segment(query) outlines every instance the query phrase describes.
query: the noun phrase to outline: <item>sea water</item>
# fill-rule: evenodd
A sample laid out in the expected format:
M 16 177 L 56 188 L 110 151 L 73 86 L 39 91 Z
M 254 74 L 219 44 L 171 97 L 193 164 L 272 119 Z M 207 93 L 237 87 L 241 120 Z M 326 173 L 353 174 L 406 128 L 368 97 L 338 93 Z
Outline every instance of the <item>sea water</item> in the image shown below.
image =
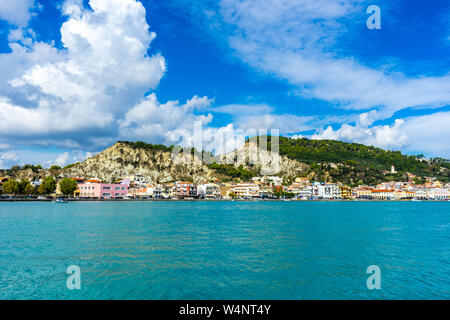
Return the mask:
M 43 202 L 0 202 L 0 299 L 450 299 L 450 202 L 331 202 L 309 201 L 273 202 L 269 201 L 245 202 L 206 201 L 150 202 L 72 202 L 65 204 L 55 204 Z M 380 289 L 368 289 L 368 266 L 379 266 Z M 70 265 L 79 267 L 80 290 L 70 289 L 67 279 L 73 275 L 65 273 Z

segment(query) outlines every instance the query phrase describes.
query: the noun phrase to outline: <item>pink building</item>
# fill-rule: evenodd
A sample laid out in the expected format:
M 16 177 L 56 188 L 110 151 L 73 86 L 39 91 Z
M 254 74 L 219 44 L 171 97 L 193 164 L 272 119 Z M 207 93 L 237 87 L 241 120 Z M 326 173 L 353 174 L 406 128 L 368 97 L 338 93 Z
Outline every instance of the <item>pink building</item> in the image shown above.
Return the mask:
M 79 184 L 80 197 L 95 198 L 118 198 L 125 197 L 128 192 L 128 185 L 124 184 L 111 184 L 93 183 L 89 183 Z

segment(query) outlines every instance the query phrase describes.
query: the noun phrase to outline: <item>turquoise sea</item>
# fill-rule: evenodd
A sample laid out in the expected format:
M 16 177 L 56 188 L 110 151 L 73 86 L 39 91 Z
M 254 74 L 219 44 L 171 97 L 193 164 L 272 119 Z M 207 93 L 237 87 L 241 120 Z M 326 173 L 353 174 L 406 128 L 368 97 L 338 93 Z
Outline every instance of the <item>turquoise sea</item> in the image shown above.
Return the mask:
M 61 204 L 24 202 L 0 203 L 0 299 L 450 299 L 450 202 L 193 202 L 76 202 Z M 366 270 L 372 264 L 381 268 L 381 290 L 369 290 L 366 285 L 367 276 Z M 78 265 L 81 270 L 81 290 L 68 290 L 66 268 L 71 265 Z

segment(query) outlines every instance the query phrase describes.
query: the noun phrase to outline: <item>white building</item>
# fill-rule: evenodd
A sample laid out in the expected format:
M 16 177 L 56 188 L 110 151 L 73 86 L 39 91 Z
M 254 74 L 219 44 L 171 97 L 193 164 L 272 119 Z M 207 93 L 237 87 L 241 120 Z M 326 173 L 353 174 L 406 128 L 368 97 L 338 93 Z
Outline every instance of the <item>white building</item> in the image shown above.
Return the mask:
M 161 186 L 148 186 L 147 189 L 147 195 L 151 196 L 153 198 L 163 198 L 163 194 L 162 196 L 164 190 L 163 189 Z
M 419 190 L 414 190 L 414 199 L 427 199 L 428 195 L 426 190 L 422 189 L 417 189 Z
M 137 185 L 142 185 L 146 184 L 145 177 L 142 175 L 132 175 L 128 177 L 125 178 L 128 180 L 132 183 L 136 184 Z
M 242 183 L 235 185 L 232 189 L 233 193 L 234 193 L 239 197 L 248 198 L 252 198 L 259 197 L 259 185 L 254 183 Z
M 301 190 L 296 194 L 298 199 L 310 199 L 312 197 L 313 193 L 312 187 L 308 187 L 306 188 Z
M 282 184 L 283 180 L 283 178 L 276 176 L 264 176 L 261 180 L 262 183 L 269 183 L 274 186 L 280 186 Z
M 390 200 L 395 198 L 394 190 L 386 189 L 373 189 L 375 190 L 371 190 L 372 198 L 378 200 Z
M 216 184 L 211 183 L 207 183 L 205 184 L 201 184 L 197 186 L 197 191 L 198 195 L 202 196 L 208 199 L 217 199 L 221 198 L 221 193 L 218 185 Z
M 321 183 L 315 182 L 312 187 L 312 195 L 319 198 L 326 199 L 334 199 L 341 198 L 341 192 L 339 186 L 335 184 L 331 184 Z
M 437 200 L 445 200 L 450 199 L 450 191 L 446 189 L 442 188 L 432 188 L 427 190 L 427 198 Z

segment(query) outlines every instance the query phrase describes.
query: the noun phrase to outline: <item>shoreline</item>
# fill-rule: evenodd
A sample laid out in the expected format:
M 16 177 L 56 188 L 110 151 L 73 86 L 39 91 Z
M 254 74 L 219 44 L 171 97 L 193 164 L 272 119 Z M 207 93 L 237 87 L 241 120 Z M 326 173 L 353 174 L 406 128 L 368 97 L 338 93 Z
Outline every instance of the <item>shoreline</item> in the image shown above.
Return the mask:
M 367 199 L 312 199 L 308 200 L 302 199 L 63 199 L 68 202 L 449 202 L 450 200 L 435 200 L 431 199 L 425 200 L 414 201 L 410 199 L 385 200 Z M 57 199 L 22 199 L 0 199 L 0 203 L 3 202 L 51 202 Z

